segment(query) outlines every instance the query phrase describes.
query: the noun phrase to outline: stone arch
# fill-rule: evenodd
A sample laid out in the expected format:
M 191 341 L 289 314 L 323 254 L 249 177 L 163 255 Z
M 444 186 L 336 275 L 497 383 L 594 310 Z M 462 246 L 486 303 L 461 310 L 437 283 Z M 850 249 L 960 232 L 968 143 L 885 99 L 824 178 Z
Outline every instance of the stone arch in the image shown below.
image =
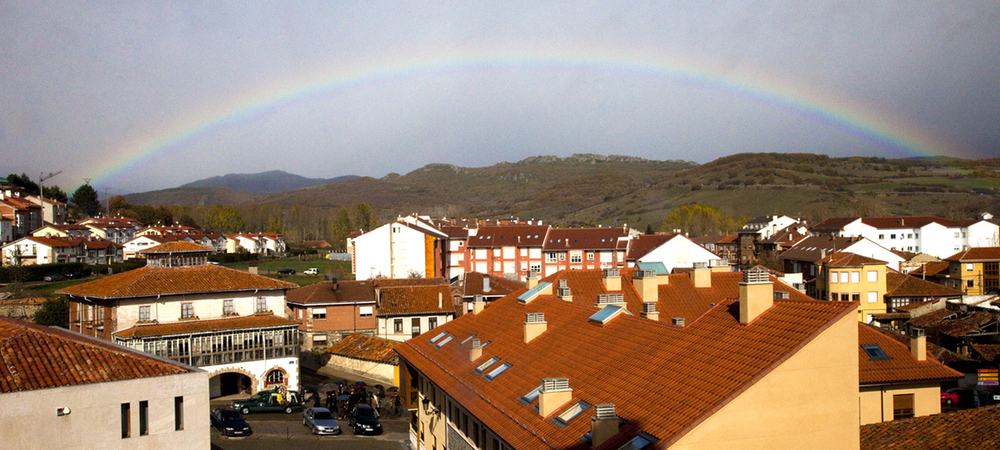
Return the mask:
M 209 374 L 209 379 L 228 373 L 233 373 L 247 376 L 250 380 L 249 386 L 251 395 L 259 391 L 258 385 L 260 385 L 258 377 L 250 371 L 240 367 L 228 367 L 215 370 Z
M 264 384 L 265 388 L 270 388 L 278 384 L 267 385 L 267 378 L 270 373 L 277 371 L 282 374 L 282 381 L 283 382 L 279 383 L 287 388 L 292 388 L 288 385 L 289 379 L 289 372 L 281 366 L 275 365 L 265 371 L 263 376 Z

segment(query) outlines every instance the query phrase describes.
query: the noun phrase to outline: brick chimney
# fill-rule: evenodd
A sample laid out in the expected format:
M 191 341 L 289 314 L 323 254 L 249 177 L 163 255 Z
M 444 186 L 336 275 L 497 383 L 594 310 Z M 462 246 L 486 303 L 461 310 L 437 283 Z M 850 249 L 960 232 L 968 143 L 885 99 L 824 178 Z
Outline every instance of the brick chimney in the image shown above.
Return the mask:
M 635 270 L 633 273 L 633 285 L 643 302 L 654 302 L 658 300 L 658 279 L 655 270 Z
M 473 338 L 471 341 L 471 345 L 469 354 L 470 356 L 470 361 L 474 362 L 481 357 L 483 352 L 482 349 L 481 342 L 479 338 Z
M 543 382 L 542 389 L 539 393 L 539 414 L 543 417 L 547 417 L 572 400 L 572 389 L 568 386 L 568 378 L 563 377 L 559 378 L 543 378 Z
M 547 323 L 544 318 L 544 313 L 538 312 L 540 313 L 527 313 L 525 322 L 524 323 L 524 343 L 528 343 L 535 338 L 543 333 L 547 328 Z
M 602 280 L 606 291 L 621 291 L 621 280 L 619 270 L 615 268 L 604 268 L 603 271 L 603 275 Z
M 909 331 L 910 339 L 910 348 L 912 356 L 918 361 L 926 361 L 926 339 L 924 329 L 917 327 L 911 327 Z
M 592 417 L 591 442 L 591 446 L 595 448 L 600 446 L 619 432 L 619 419 L 615 413 L 615 404 L 600 404 L 595 406 L 595 416 Z
M 773 284 L 770 280 L 768 270 L 750 270 L 743 272 L 743 280 L 739 284 L 739 298 L 740 324 L 748 324 L 772 306 L 774 301 Z
M 695 288 L 712 288 L 712 283 L 711 277 L 712 275 L 712 271 L 705 262 L 694 262 L 694 268 L 691 274 L 692 281 Z

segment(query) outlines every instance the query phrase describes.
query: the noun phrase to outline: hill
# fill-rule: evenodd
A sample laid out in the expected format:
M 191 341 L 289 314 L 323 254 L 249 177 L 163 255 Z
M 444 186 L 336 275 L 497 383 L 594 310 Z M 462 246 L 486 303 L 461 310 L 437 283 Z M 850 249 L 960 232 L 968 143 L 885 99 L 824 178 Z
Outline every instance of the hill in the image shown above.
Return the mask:
M 308 178 L 278 170 L 260 173 L 250 174 L 230 174 L 203 179 L 182 185 L 180 188 L 223 188 L 247 192 L 253 194 L 263 194 L 281 192 L 355 178 L 357 176 L 349 175 L 330 179 Z

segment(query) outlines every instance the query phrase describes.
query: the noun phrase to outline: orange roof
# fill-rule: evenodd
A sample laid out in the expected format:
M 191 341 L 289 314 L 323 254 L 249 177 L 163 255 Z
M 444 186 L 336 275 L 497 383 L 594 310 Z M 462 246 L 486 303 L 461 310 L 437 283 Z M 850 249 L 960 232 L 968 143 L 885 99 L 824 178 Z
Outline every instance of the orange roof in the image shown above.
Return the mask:
M 636 260 L 644 256 L 669 241 L 680 235 L 678 234 L 655 234 L 653 235 L 642 235 L 635 239 L 631 240 L 627 256 L 627 260 Z
M 197 370 L 172 363 L 102 341 L 55 328 L 45 327 L 0 316 L 0 392 L 5 393 L 104 382 L 186 373 Z
M 338 282 L 326 281 L 298 288 L 287 292 L 285 302 L 300 305 L 311 305 L 341 303 L 357 303 L 362 302 L 375 303 L 376 300 L 372 282 L 364 280 L 347 280 Z
M 448 284 L 443 277 L 436 277 L 434 278 L 377 278 L 369 280 L 376 288 L 401 287 L 424 286 L 447 286 Z
M 392 287 L 380 288 L 378 304 L 378 316 L 431 314 L 455 314 L 452 295 L 449 287 L 441 285 L 426 286 Z
M 908 275 L 904 275 L 891 271 L 887 273 L 886 282 L 887 296 L 892 297 L 961 297 L 961 292 L 945 286 Z
M 627 419 L 616 436 L 601 448 L 617 448 L 642 431 L 659 438 L 661 447 L 670 445 L 799 350 L 834 323 L 855 313 L 856 303 L 780 300 L 748 326 L 739 324 L 738 314 L 733 314 L 735 300 L 723 299 L 693 324 L 682 328 L 623 314 L 599 326 L 589 320 L 596 310 L 560 300 L 552 296 L 542 296 L 522 305 L 513 294 L 490 304 L 480 314 L 466 315 L 396 346 L 397 352 L 515 449 L 542 449 L 580 447 L 580 437 L 592 428 L 589 419 L 577 417 L 562 428 L 518 400 L 541 384 L 544 377 L 568 377 L 574 403 L 581 400 L 591 404 L 615 403 L 617 415 Z M 521 325 L 527 313 L 543 313 L 548 329 L 525 345 Z M 494 356 L 511 367 L 490 382 L 474 372 L 475 367 Z M 461 342 L 474 335 L 483 342 L 490 342 L 480 359 L 469 361 L 469 344 Z M 427 339 L 445 331 L 456 338 L 438 348 Z M 667 405 L 661 409 L 650 405 Z
M 848 252 L 839 251 L 829 255 L 821 260 L 820 262 L 826 263 L 828 267 L 835 268 L 850 268 L 861 267 L 865 265 L 883 265 L 887 262 L 880 260 Z
M 822 259 L 825 254 L 829 254 L 845 248 L 859 241 L 862 238 L 847 238 L 824 236 L 811 236 L 801 240 L 780 255 L 781 260 L 790 260 L 812 262 L 816 262 Z
M 914 450 L 994 450 L 1000 445 L 1000 406 L 995 405 L 947 413 L 861 426 L 861 450 L 903 449 Z
M 617 248 L 618 238 L 628 236 L 628 232 L 624 228 L 615 227 L 611 228 L 551 228 L 543 245 L 544 250 L 605 250 Z
M 177 240 L 168 242 L 139 251 L 140 254 L 161 253 L 205 253 L 214 251 L 213 247 L 205 246 L 184 240 Z
M 504 296 L 525 287 L 525 283 L 520 281 L 498 276 L 490 275 L 477 272 L 465 272 L 463 285 L 464 289 L 464 296 L 484 295 L 493 296 Z M 484 284 L 483 280 L 487 278 L 490 280 L 490 288 L 489 292 L 484 292 Z
M 971 247 L 944 259 L 946 260 L 951 261 L 995 261 L 1000 260 L 1000 247 Z
M 229 330 L 281 327 L 297 327 L 301 324 L 296 321 L 272 314 L 257 314 L 243 317 L 206 320 L 194 320 L 162 324 L 138 325 L 113 333 L 117 338 L 132 339 L 160 336 L 184 335 Z
M 509 226 L 483 226 L 478 228 L 475 236 L 468 235 L 467 248 L 487 247 L 518 246 L 524 247 L 529 246 L 540 247 L 544 245 L 549 226 L 545 225 L 511 225 Z
M 104 299 L 146 297 L 164 294 L 168 295 L 213 292 L 226 292 L 260 290 L 278 290 L 296 288 L 295 284 L 215 265 L 172 268 L 155 268 L 145 267 L 105 277 L 89 282 L 64 288 L 56 293 L 77 296 L 102 298 Z
M 929 276 L 933 276 L 943 272 L 947 274 L 950 267 L 950 263 L 943 261 L 936 261 L 932 262 L 928 262 L 913 270 L 909 274 L 912 276 L 918 276 L 922 275 Z
M 917 361 L 913 356 L 907 343 L 901 342 L 908 339 L 902 336 L 897 337 L 888 335 L 877 328 L 859 322 L 858 326 L 859 360 L 859 381 L 861 385 L 883 384 L 901 382 L 911 382 L 945 380 L 962 378 L 963 374 L 942 364 L 936 360 L 927 348 L 925 361 Z M 871 359 L 862 347 L 866 345 L 878 345 L 891 359 Z
M 345 337 L 325 350 L 328 353 L 352 358 L 389 364 L 398 365 L 399 361 L 398 354 L 392 349 L 398 341 L 391 340 L 363 334 L 352 334 Z

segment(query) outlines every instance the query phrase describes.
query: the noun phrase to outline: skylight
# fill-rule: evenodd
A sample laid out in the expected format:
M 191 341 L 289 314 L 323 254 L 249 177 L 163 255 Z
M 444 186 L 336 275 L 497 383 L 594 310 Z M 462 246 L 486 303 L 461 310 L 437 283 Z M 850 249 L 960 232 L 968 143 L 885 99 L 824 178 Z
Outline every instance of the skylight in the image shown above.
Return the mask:
M 517 297 L 520 303 L 527 303 L 531 301 L 536 297 L 543 291 L 547 290 L 552 284 L 548 282 L 540 282 L 538 285 Z
M 439 349 L 443 346 L 449 342 L 454 339 L 455 335 L 449 335 L 435 346 L 435 347 Z
M 556 417 L 552 419 L 558 426 L 564 427 L 572 420 L 580 415 L 591 406 L 589 403 L 581 400 Z
M 480 374 L 486 369 L 495 363 L 499 361 L 499 357 L 493 357 L 488 360 L 476 368 L 475 371 L 478 374 Z
M 434 338 L 430 339 L 429 344 L 433 344 L 439 340 L 443 337 L 449 333 L 446 331 L 444 332 L 442 332 L 436 336 Z
M 625 308 L 622 306 L 613 304 L 609 304 L 590 317 L 589 320 L 603 325 L 622 312 Z
M 462 341 L 461 342 L 459 345 L 463 345 L 467 342 L 476 337 L 476 334 L 473 334 L 471 335 Z
M 640 432 L 636 437 L 632 439 L 628 445 L 624 447 L 624 450 L 642 450 L 647 448 L 654 443 L 658 441 L 658 439 L 644 432 Z
M 539 394 L 543 387 L 543 385 L 539 385 L 539 386 L 523 396 L 519 399 L 523 404 L 529 405 L 535 401 L 538 398 Z
M 889 360 L 893 359 L 877 344 L 864 344 L 860 346 L 867 353 L 870 361 Z
M 505 363 L 495 369 L 488 374 L 483 377 L 487 381 L 491 381 L 499 375 L 505 371 L 512 366 L 510 363 Z

